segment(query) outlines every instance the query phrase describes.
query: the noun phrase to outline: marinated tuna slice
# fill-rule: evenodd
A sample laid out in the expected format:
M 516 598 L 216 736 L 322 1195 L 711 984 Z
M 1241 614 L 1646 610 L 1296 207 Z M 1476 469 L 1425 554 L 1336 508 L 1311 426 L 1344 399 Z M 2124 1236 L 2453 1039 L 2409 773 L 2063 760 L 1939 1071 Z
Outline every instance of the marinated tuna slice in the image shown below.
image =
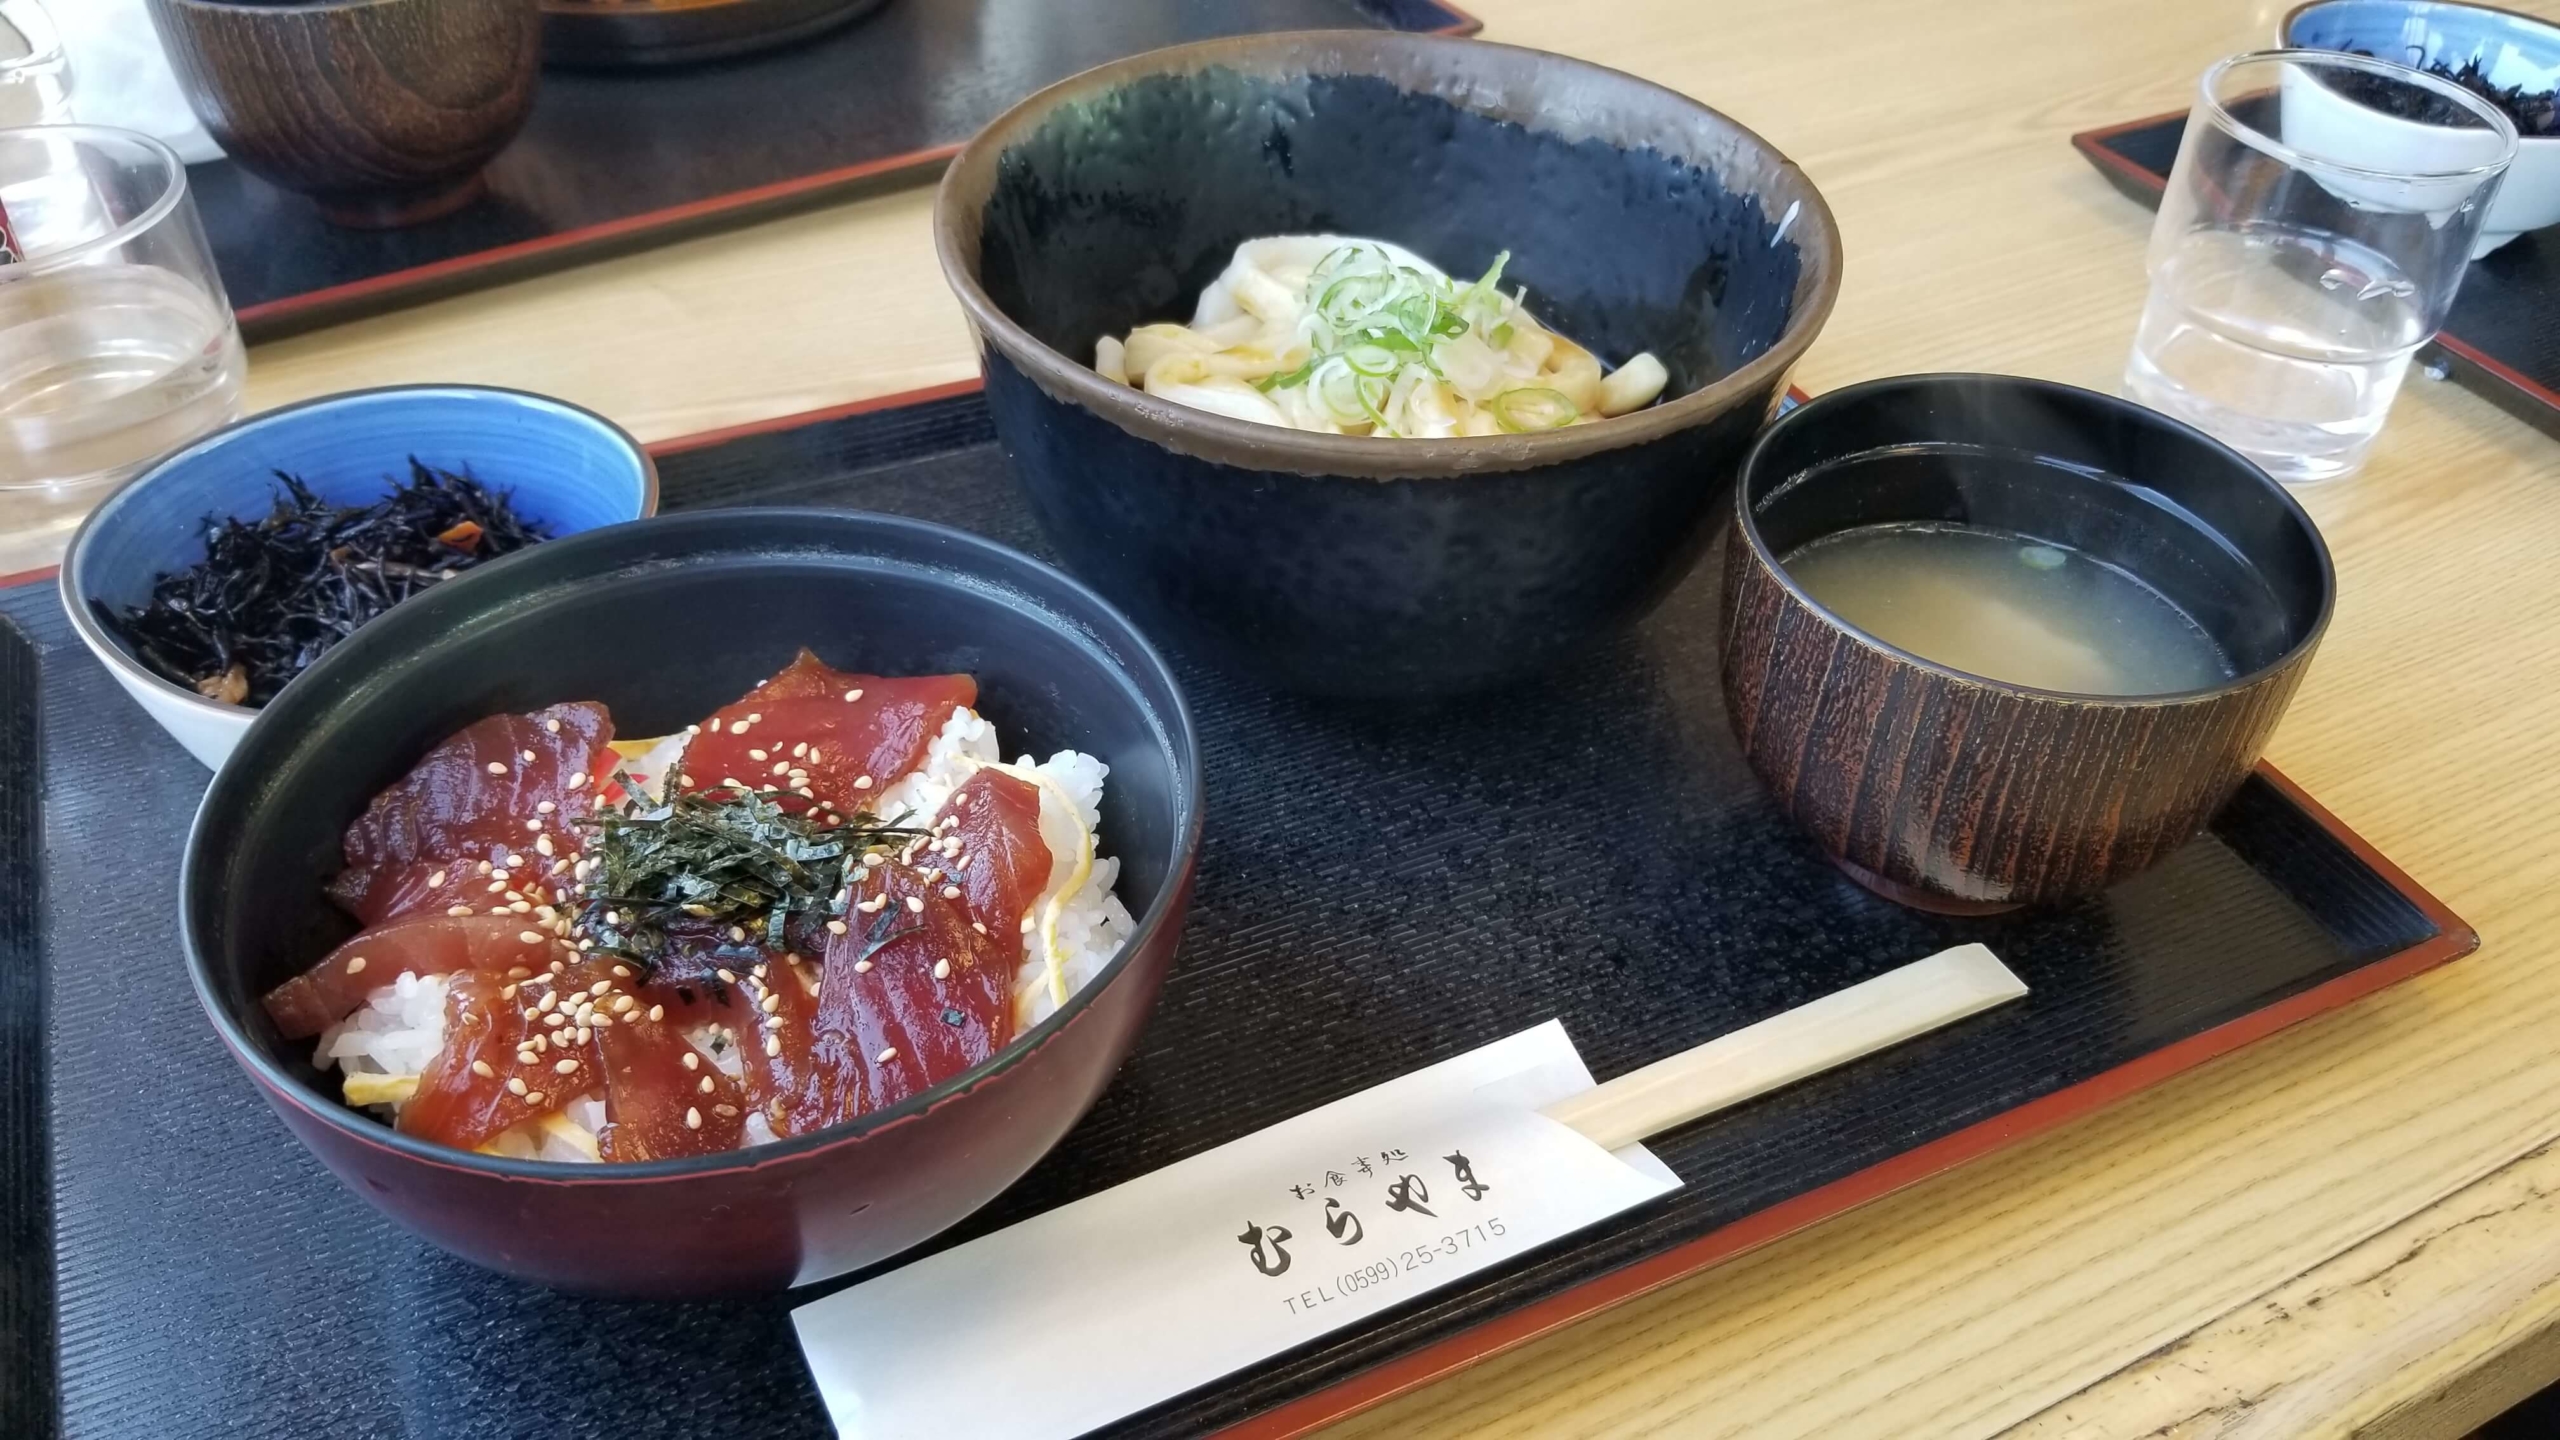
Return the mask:
M 500 974 L 514 967 L 539 972 L 552 960 L 574 953 L 522 916 L 477 914 L 466 917 L 419 915 L 370 929 L 337 948 L 306 972 L 278 986 L 264 997 L 265 1008 L 285 1039 L 313 1037 L 353 1013 L 376 987 L 390 984 L 403 972 L 426 976 L 468 971 Z
M 447 990 L 443 1047 L 421 1076 L 415 1092 L 399 1113 L 397 1130 L 463 1149 L 476 1149 L 523 1122 L 558 1111 L 571 1100 L 598 1088 L 597 1051 L 592 1028 L 584 1040 L 552 991 L 578 994 L 570 980 L 543 972 L 528 980 L 477 971 L 454 975 Z
M 570 820 L 590 809 L 593 777 L 611 761 L 612 717 L 600 703 L 563 704 L 527 715 L 499 715 L 474 723 L 429 753 L 403 779 L 380 794 L 344 832 L 345 869 L 330 888 L 333 899 L 368 926 L 416 913 L 477 913 L 522 902 L 530 909 L 532 890 L 555 887 L 577 852 L 580 832 Z
M 685 787 L 696 791 L 735 788 L 780 790 L 799 797 L 792 808 L 816 804 L 848 819 L 880 791 L 922 764 L 929 744 L 955 709 L 975 704 L 976 684 L 968 675 L 885 678 L 832 670 L 805 649 L 791 665 L 744 698 L 707 719 L 686 750 L 680 768 Z
M 982 771 L 953 793 L 931 830 L 940 839 L 912 841 L 889 863 L 866 867 L 854 886 L 847 933 L 830 941 L 812 1030 L 810 1074 L 786 1112 L 794 1134 L 890 1106 L 978 1065 L 1012 1038 L 1012 978 L 1023 949 L 1023 919 L 1052 867 L 1038 828 L 1038 787 L 992 770 Z
M 605 1090 L 606 1126 L 599 1140 L 601 1158 L 608 1161 L 640 1161 L 736 1150 L 742 1138 L 744 1102 L 739 1083 L 708 1063 L 682 1033 L 681 1021 L 659 1006 L 654 1012 L 636 1001 L 626 1009 L 618 992 L 611 1000 L 620 1012 L 595 1036 Z
M 818 1005 L 819 966 L 794 955 L 760 964 L 736 975 L 735 983 L 720 988 L 727 1001 L 718 1019 L 739 1058 L 746 1106 L 763 1112 L 765 1124 L 779 1137 L 801 1133 L 797 1098 L 814 1084 L 814 1021 Z

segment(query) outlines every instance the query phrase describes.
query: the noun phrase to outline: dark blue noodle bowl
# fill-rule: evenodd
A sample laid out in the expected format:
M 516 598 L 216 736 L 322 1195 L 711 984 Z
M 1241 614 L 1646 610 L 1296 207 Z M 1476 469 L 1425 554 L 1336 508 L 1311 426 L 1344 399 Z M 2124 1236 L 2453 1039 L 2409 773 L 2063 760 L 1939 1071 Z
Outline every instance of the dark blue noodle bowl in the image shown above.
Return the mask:
M 982 339 L 989 400 L 1004 448 L 1042 523 L 1071 566 L 1169 642 L 1291 689 L 1363 696 L 1445 695 L 1536 673 L 1653 608 L 1709 540 L 1741 451 L 1780 399 L 1789 370 L 1826 319 L 1840 281 L 1841 251 L 1828 208 L 1800 170 L 1746 128 L 1682 95 L 1600 67 L 1516 48 L 1428 37 L 1328 32 L 1223 40 L 1157 52 L 1088 72 L 1030 98 L 986 129 L 953 164 L 937 203 L 942 263 Z M 1203 413 L 1103 379 L 1089 367 L 1097 337 L 1188 314 L 1241 240 L 1323 230 L 1391 239 L 1459 274 L 1477 274 L 1504 248 L 1537 316 L 1614 365 L 1650 349 L 1671 373 L 1663 403 L 1633 416 L 1541 434 L 1427 441 L 1316 435 Z

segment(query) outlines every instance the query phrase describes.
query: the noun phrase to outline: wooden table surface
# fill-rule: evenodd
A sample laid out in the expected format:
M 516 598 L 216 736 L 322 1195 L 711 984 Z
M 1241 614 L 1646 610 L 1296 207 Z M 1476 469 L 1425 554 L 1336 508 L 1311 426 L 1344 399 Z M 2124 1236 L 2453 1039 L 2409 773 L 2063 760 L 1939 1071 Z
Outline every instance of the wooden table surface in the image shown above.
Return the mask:
M 2459 388 L 2412 378 L 2364 475 L 2304 497 L 2334 546 L 2341 583 L 2335 622 L 2271 757 L 2483 932 L 2478 955 L 2219 1061 L 2125 1104 L 1560 1332 L 1347 1423 L 1341 1436 L 1644 1434 L 1759 1437 L 2453 1435 L 2560 1372 L 2560 838 L 2560 447 Z M 1838 310 L 1797 376 L 1809 390 L 1899 372 L 1983 368 L 2113 388 L 2141 301 L 2147 213 L 2114 193 L 2064 142 L 2072 131 L 2179 107 L 2207 62 L 2270 36 L 2277 7 L 2220 0 L 1616 0 L 1470 0 L 1493 39 L 1578 54 L 1673 85 L 1738 116 L 1804 165 L 1837 211 L 1849 258 Z M 659 438 L 973 376 L 976 362 L 929 251 L 927 191 L 865 201 L 278 343 L 253 352 L 252 407 L 370 383 L 472 379 L 554 392 Z

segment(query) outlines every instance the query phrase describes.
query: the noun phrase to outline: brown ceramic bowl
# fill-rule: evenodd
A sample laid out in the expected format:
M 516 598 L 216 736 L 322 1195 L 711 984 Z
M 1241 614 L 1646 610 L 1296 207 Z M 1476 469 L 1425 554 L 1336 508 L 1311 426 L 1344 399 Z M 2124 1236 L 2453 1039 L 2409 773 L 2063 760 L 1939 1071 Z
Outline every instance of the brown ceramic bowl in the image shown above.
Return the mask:
M 449 215 L 481 194 L 484 167 L 520 130 L 531 111 L 539 69 L 541 25 L 533 0 L 307 0 L 285 5 L 227 0 L 149 0 L 152 17 L 194 112 L 232 159 L 271 184 L 311 196 L 334 223 L 361 228 L 397 227 Z
M 1949 913 L 1982 913 L 2094 892 L 2149 866 L 2192 837 L 2248 775 L 2301 679 L 2330 616 L 2335 580 L 2318 528 L 2284 489 L 2244 457 L 2193 428 L 2123 400 L 2057 384 L 1998 376 L 1940 375 L 1877 380 L 1820 396 L 1773 425 L 1746 456 L 1734 501 L 1723 605 L 1723 683 L 1730 722 L 1752 768 L 1829 856 L 1866 886 L 1906 904 Z M 2002 530 L 2069 547 L 2126 571 L 2184 610 L 2232 662 L 2229 682 L 2181 693 L 2131 696 L 2063 693 L 1973 676 L 1885 643 L 1823 609 L 1789 574 L 1785 559 L 1802 547 L 1856 526 L 1949 522 Z
M 1831 214 L 1804 172 L 1738 122 L 1680 93 L 1579 60 L 1471 40 L 1330 30 L 1213 41 L 1154 52 L 1089 71 L 1033 96 L 988 126 L 953 163 L 936 202 L 936 236 L 943 267 L 980 339 L 994 426 L 1032 507 L 1067 563 L 1171 644 L 1294 690 L 1378 698 L 1450 694 L 1548 672 L 1654 608 L 1704 551 L 1737 462 L 1832 308 L 1843 261 Z M 1419 440 L 1318 434 L 1211 414 L 1104 379 L 1091 368 L 1097 337 L 1183 317 L 1246 239 L 1326 231 L 1399 242 L 1453 274 L 1478 275 L 1501 249 L 1539 319 L 1615 365 L 1650 350 L 1670 372 L 1663 402 L 1619 419 L 1534 434 Z
M 767 1290 L 824 1279 L 896 1254 L 965 1217 L 1014 1181 L 1067 1132 L 1127 1055 L 1171 963 L 1190 893 L 1201 824 L 1198 751 L 1183 696 L 1155 653 L 1118 613 L 1068 577 L 991 542 L 923 522 L 844 512 L 741 509 L 658 517 L 561 538 L 493 563 L 399 606 L 334 648 L 263 710 L 210 788 L 190 838 L 181 879 L 182 932 L 197 993 L 221 1040 L 293 1134 L 364 1200 L 453 1254 L 526 1279 L 588 1292 L 661 1297 Z M 886 674 L 968 671 L 979 679 L 981 709 L 1017 751 L 1084 750 L 1111 765 L 1099 835 L 1123 866 L 1116 888 L 1138 923 L 1124 950 L 1062 1008 L 975 1068 L 895 1106 L 816 1133 L 734 1153 L 645 1163 L 580 1165 L 506 1159 L 419 1141 L 344 1107 L 309 1063 L 310 1043 L 281 1041 L 259 998 L 354 930 L 320 889 L 339 866 L 342 827 L 432 745 L 478 717 L 580 698 L 606 701 L 625 735 L 665 734 L 734 699 L 806 644 L 844 667 Z

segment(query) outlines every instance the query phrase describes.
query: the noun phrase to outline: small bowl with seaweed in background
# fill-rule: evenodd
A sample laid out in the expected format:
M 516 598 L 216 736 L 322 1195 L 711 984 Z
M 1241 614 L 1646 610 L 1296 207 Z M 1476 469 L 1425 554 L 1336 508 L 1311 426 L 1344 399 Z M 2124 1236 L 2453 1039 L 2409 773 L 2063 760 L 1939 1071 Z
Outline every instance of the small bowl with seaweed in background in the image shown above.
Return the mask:
M 2469 89 L 2506 115 L 2518 131 L 2519 146 L 2487 214 L 2473 257 L 2479 259 L 2526 232 L 2560 224 L 2560 24 L 2484 5 L 2415 0 L 2314 0 L 2288 11 L 2279 28 L 2279 42 L 2288 48 L 2341 51 L 2408 65 Z M 2394 110 L 2387 95 L 2351 96 L 2377 112 L 2361 123 L 2384 130 L 2392 127 Z M 2358 139 L 2346 147 L 2368 155 L 2374 151 Z
M 58 584 L 71 625 L 122 688 L 202 764 L 217 770 L 272 696 L 339 640 L 399 602 L 538 542 L 652 515 L 658 498 L 655 464 L 632 436 L 601 416 L 562 401 L 517 391 L 469 386 L 409 386 L 350 392 L 256 414 L 166 456 L 95 510 L 70 543 Z

